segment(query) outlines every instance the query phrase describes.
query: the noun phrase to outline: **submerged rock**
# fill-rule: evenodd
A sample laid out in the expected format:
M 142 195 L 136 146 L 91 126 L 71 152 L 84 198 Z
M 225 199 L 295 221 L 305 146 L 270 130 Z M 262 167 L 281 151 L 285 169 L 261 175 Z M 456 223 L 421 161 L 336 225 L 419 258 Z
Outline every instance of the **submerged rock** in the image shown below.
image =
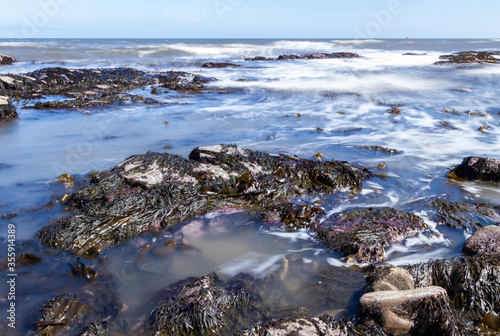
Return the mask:
M 8 65 L 12 64 L 17 61 L 16 59 L 10 56 L 3 54 L 0 53 L 0 65 Z
M 463 51 L 451 54 L 439 56 L 443 61 L 434 62 L 437 65 L 458 63 L 459 64 L 471 64 L 496 63 L 500 63 L 500 57 L 495 56 L 500 56 L 500 52 L 496 51 L 484 51 L 480 52 L 474 51 Z
M 96 173 L 88 184 L 69 197 L 69 209 L 75 211 L 73 215 L 55 220 L 41 229 L 37 235 L 44 244 L 61 249 L 81 253 L 91 248 L 100 249 L 116 245 L 141 234 L 161 231 L 191 217 L 223 208 L 256 208 L 266 212 L 276 212 L 289 228 L 312 224 L 323 213 L 313 206 L 299 207 L 287 204 L 291 198 L 303 194 L 331 194 L 344 187 L 359 188 L 363 180 L 371 175 L 367 170 L 354 167 L 345 162 L 335 161 L 318 162 L 285 155 L 273 155 L 240 148 L 233 144 L 193 149 L 188 159 L 166 153 L 149 153 L 130 157 L 109 171 Z
M 11 120 L 17 119 L 18 115 L 16 110 L 12 103 L 9 99 L 9 97 L 0 95 L 0 123 Z
M 379 291 L 365 294 L 361 297 L 359 305 L 359 318 L 361 323 L 367 325 L 378 325 L 383 327 L 388 333 L 398 335 L 408 334 L 417 335 L 462 335 L 463 329 L 459 322 L 456 314 L 452 307 L 445 289 L 434 286 L 410 290 L 394 291 Z
M 301 55 L 281 55 L 276 58 L 271 58 L 259 56 L 252 58 L 246 58 L 245 61 L 281 61 L 285 60 L 306 59 L 325 59 L 348 58 L 359 58 L 360 55 L 350 52 L 335 52 L 330 54 L 326 53 L 309 53 Z
M 492 159 L 488 158 L 474 157 L 468 157 L 463 159 L 462 163 L 453 168 L 448 177 L 455 178 L 459 178 L 467 180 L 477 180 L 499 182 L 500 180 L 500 160 Z
M 435 199 L 428 205 L 436 210 L 433 220 L 440 224 L 446 225 L 456 229 L 463 230 L 470 232 L 483 227 L 483 226 L 492 224 L 496 222 L 500 222 L 500 215 L 498 211 L 485 204 L 475 203 L 454 202 L 442 199 Z
M 333 218 L 331 223 L 322 227 L 317 230 L 316 237 L 328 247 L 332 251 L 343 253 L 347 258 L 347 262 L 358 262 L 360 263 L 382 261 L 385 257 L 385 248 L 393 243 L 414 235 L 428 227 L 421 218 L 412 214 L 390 208 L 384 207 L 382 208 L 372 208 L 356 209 L 340 213 Z
M 416 287 L 439 286 L 445 288 L 456 309 L 460 311 L 466 318 L 470 318 L 477 321 L 481 318 L 494 307 L 500 307 L 500 284 L 498 280 L 500 277 L 500 261 L 498 257 L 494 256 L 477 256 L 473 257 L 456 257 L 449 260 L 432 260 L 428 262 L 411 265 L 401 266 L 409 271 L 415 281 Z
M 466 253 L 474 255 L 483 255 L 500 256 L 500 226 L 492 225 L 484 227 L 478 230 L 470 237 L 466 241 L 462 249 Z

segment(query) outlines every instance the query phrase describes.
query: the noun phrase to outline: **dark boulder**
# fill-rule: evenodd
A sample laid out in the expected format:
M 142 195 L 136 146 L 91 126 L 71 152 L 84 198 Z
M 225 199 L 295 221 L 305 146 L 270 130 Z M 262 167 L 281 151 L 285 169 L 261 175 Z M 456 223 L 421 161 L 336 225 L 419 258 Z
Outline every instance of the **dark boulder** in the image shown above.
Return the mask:
M 488 158 L 474 157 L 468 157 L 463 159 L 462 163 L 458 165 L 452 169 L 449 175 L 450 178 L 458 178 L 468 180 L 478 180 L 498 182 L 500 181 L 500 160 L 492 159 Z
M 290 229 L 300 226 L 311 226 L 323 213 L 319 207 L 313 205 L 301 207 L 287 204 L 291 198 L 304 194 L 332 194 L 344 187 L 359 188 L 363 180 L 371 175 L 367 170 L 354 167 L 345 162 L 335 161 L 320 162 L 282 155 L 272 155 L 241 148 L 230 144 L 194 149 L 187 160 L 179 156 L 163 153 L 150 153 L 130 157 L 109 171 L 95 174 L 89 184 L 70 196 L 68 206 L 75 213 L 68 217 L 58 219 L 42 228 L 37 235 L 45 245 L 65 250 L 82 253 L 90 248 L 99 249 L 110 247 L 142 234 L 162 231 L 196 215 L 204 214 L 224 207 L 243 208 L 256 208 L 265 212 L 276 212 Z
M 390 208 L 384 207 L 382 208 L 372 208 L 356 209 L 340 213 L 331 219 L 331 223 L 327 224 L 317 230 L 316 237 L 331 250 L 346 255 L 347 262 L 359 262 L 361 263 L 382 261 L 385 257 L 385 248 L 393 243 L 414 235 L 428 227 L 419 216 Z
M 0 95 L 0 123 L 7 121 L 13 120 L 18 118 L 18 115 L 16 110 L 14 106 L 10 100 L 9 101 L 9 97 Z
M 484 227 L 478 230 L 470 237 L 466 241 L 462 249 L 465 253 L 473 255 L 483 255 L 500 256 L 500 226 L 492 225 Z
M 10 56 L 2 54 L 0 54 L 0 65 L 8 65 L 12 64 L 17 61 L 16 59 Z

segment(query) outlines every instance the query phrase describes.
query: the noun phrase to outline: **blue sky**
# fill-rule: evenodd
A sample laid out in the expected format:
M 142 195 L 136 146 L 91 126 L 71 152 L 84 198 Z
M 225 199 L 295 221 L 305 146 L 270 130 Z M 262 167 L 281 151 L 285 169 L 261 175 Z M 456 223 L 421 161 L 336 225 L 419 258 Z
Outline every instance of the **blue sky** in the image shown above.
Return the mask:
M 500 11 L 500 0 L 469 1 L 459 0 L 312 0 L 191 0 L 187 1 L 149 0 L 140 2 L 136 0 L 105 1 L 101 0 L 24 0 L 20 1 L 3 1 L 0 25 L 0 38 L 185 38 L 354 38 L 403 38 L 407 36 L 418 38 L 500 38 L 500 25 L 497 18 Z

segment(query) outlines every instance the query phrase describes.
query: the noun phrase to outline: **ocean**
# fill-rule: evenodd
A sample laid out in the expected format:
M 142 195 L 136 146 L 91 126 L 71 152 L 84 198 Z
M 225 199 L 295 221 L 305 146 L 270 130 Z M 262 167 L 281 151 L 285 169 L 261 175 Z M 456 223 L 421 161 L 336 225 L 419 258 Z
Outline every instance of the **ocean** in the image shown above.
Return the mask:
M 500 39 L 310 40 L 121 39 L 78 39 L 0 40 L 0 52 L 17 58 L 19 63 L 0 67 L 0 75 L 24 73 L 47 67 L 88 68 L 129 67 L 151 72 L 182 71 L 218 79 L 206 85 L 225 91 L 192 94 L 174 92 L 154 96 L 149 87 L 131 92 L 165 102 L 162 106 L 130 105 L 78 110 L 36 110 L 23 107 L 23 101 L 16 102 L 20 120 L 0 125 L 0 225 L 5 228 L 10 222 L 16 225 L 18 242 L 32 240 L 43 225 L 64 215 L 64 206 L 56 201 L 68 190 L 53 181 L 63 173 L 83 178 L 93 171 L 109 169 L 131 155 L 159 151 L 187 156 L 193 148 L 224 143 L 271 153 L 283 153 L 311 159 L 319 152 L 327 159 L 344 160 L 367 168 L 382 176 L 365 181 L 361 193 L 342 192 L 325 198 L 324 207 L 328 215 L 359 207 L 391 207 L 417 214 L 425 220 L 431 234 L 420 234 L 387 251 L 386 262 L 396 265 L 457 256 L 469 232 L 458 232 L 436 224 L 425 202 L 436 198 L 473 203 L 500 204 L 500 189 L 496 183 L 454 181 L 447 178 L 448 170 L 468 156 L 482 156 L 500 159 L 500 65 L 435 65 L 441 55 L 462 51 L 500 51 Z M 345 286 L 353 298 L 325 307 L 311 301 L 307 290 L 296 284 L 313 281 L 315 271 L 324 266 L 347 267 L 340 256 L 321 247 L 307 231 L 288 232 L 264 229 L 247 213 L 209 214 L 187 225 L 208 225 L 211 229 L 184 238 L 198 252 L 180 251 L 168 257 L 149 256 L 132 271 L 129 266 L 137 263 L 137 247 L 159 237 L 140 238 L 106 252 L 108 261 L 103 270 L 118 279 L 117 293 L 132 316 L 147 295 L 180 279 L 216 272 L 224 278 L 245 272 L 261 277 L 284 274 L 284 259 L 298 261 L 302 275 L 289 276 L 286 287 L 275 287 L 285 303 L 305 306 L 315 313 L 336 310 L 342 317 L 354 316 L 361 289 L 357 282 Z M 79 287 L 77 283 L 63 280 L 73 257 L 65 254 L 60 268 L 42 264 L 25 271 L 17 291 L 22 302 L 21 317 L 52 296 Z M 279 61 L 244 61 L 255 56 L 273 56 L 311 53 L 355 52 L 361 58 Z M 242 67 L 201 68 L 203 62 L 231 62 Z M 366 146 L 376 146 L 397 150 L 392 153 L 370 149 Z M 388 113 L 390 107 L 397 105 L 401 113 Z M 39 279 L 50 276 L 54 277 L 50 285 Z M 6 229 L 0 231 L 1 240 L 8 238 Z

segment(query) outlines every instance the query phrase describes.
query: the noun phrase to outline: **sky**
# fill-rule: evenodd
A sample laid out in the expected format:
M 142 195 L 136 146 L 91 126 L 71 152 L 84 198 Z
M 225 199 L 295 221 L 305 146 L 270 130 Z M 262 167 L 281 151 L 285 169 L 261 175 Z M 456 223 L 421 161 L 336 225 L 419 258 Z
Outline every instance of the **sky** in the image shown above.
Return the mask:
M 190 0 L 186 1 L 154 0 L 135 1 L 129 0 L 23 0 L 19 1 L 4 1 L 0 15 L 0 38 L 338 38 L 404 38 L 408 36 L 416 38 L 500 38 L 500 24 L 498 18 L 500 11 L 500 1 L 496 0 L 342 0 Z

